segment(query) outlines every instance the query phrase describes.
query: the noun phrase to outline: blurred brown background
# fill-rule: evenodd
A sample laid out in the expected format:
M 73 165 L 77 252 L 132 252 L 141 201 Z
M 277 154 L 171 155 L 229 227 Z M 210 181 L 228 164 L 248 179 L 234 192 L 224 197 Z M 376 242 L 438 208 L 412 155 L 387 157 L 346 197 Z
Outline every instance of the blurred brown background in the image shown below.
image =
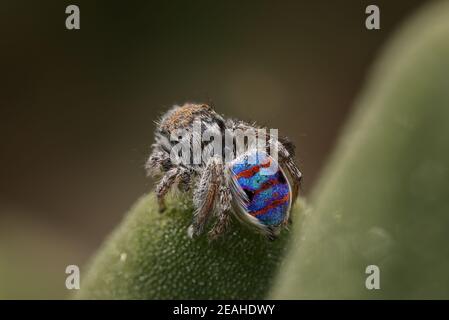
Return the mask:
M 360 89 L 371 64 L 390 35 L 423 1 L 259 1 L 252 1 L 62 1 L 45 3 L 34 1 L 2 1 L 0 13 L 1 28 L 0 139 L 0 298 L 49 298 L 66 296 L 64 269 L 69 264 L 85 265 L 87 259 L 137 198 L 152 189 L 152 182 L 145 177 L 143 166 L 152 141 L 153 121 L 172 104 L 190 101 L 213 103 L 217 111 L 225 115 L 265 124 L 290 137 L 297 145 L 298 159 L 304 174 L 304 192 L 311 190 Z M 381 12 L 381 31 L 365 30 L 365 9 L 368 4 L 378 4 Z M 71 31 L 65 29 L 65 7 L 77 3 L 81 12 L 81 30 Z

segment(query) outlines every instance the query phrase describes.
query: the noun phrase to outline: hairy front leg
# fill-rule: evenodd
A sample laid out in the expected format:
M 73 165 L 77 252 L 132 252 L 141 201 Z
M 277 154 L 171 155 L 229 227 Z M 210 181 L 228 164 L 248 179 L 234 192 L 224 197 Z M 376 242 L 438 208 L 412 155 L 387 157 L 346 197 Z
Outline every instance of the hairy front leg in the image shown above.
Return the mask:
M 221 181 L 220 180 L 221 172 L 223 167 L 221 162 L 222 161 L 215 157 L 209 160 L 201 176 L 199 185 L 194 192 L 194 204 L 196 208 L 192 225 L 189 228 L 188 233 L 190 237 L 198 236 L 202 233 L 207 222 L 210 216 L 214 211 L 216 199 L 218 194 Z
M 231 206 L 232 196 L 229 188 L 227 184 L 222 183 L 219 190 L 219 199 L 217 207 L 217 220 L 212 228 L 209 232 L 208 237 L 212 240 L 216 239 L 225 233 L 231 221 Z M 221 179 L 226 179 L 223 175 Z

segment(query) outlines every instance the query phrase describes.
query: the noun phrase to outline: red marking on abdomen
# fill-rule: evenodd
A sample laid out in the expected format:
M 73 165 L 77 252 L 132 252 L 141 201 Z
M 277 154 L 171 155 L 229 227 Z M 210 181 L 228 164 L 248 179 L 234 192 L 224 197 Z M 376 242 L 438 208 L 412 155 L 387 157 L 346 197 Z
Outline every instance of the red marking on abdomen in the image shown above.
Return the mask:
M 280 183 L 277 180 L 271 179 L 267 181 L 260 186 L 259 189 L 258 189 L 254 191 L 254 195 L 256 195 Z
M 267 161 L 259 165 L 256 165 L 252 167 L 242 171 L 236 175 L 236 177 L 237 179 L 242 178 L 249 178 L 253 176 L 260 171 L 260 168 L 265 168 L 270 167 L 271 163 L 270 159 L 267 159 Z
M 283 198 L 275 200 L 265 207 L 257 211 L 250 213 L 250 215 L 255 216 L 263 214 L 267 211 L 276 207 L 284 203 L 289 200 L 289 194 L 286 194 Z

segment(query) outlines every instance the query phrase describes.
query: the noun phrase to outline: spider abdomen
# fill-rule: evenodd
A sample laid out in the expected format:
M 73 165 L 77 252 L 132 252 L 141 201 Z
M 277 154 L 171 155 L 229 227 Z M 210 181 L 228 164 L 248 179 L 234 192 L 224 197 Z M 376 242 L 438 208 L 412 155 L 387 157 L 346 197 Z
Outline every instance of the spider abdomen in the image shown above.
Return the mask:
M 291 188 L 281 168 L 272 157 L 262 152 L 257 152 L 254 163 L 250 163 L 248 155 L 242 161 L 238 159 L 230 166 L 231 175 L 234 181 L 234 187 L 242 192 L 235 192 L 237 197 L 245 195 L 240 204 L 241 213 L 245 214 L 257 219 L 257 221 L 265 226 L 275 227 L 280 225 L 285 221 L 291 205 Z M 275 169 L 268 170 L 270 166 Z

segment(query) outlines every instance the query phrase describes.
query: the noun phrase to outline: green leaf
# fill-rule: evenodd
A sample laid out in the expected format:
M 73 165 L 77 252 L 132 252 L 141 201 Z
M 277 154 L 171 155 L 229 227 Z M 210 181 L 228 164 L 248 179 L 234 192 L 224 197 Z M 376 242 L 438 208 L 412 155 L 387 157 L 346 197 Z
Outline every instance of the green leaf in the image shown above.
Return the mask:
M 345 131 L 334 154 L 309 202 L 311 211 L 300 228 L 295 228 L 292 248 L 270 297 L 286 299 L 323 298 L 449 298 L 449 84 L 449 2 L 441 2 L 427 8 L 412 19 L 394 38 L 383 54 L 350 122 Z M 377 265 L 380 269 L 380 290 L 369 290 L 364 286 L 367 276 L 365 272 L 367 265 Z
M 81 278 L 81 289 L 77 298 L 86 299 L 259 299 L 265 297 L 283 255 L 289 232 L 284 231 L 276 241 L 270 241 L 239 223 L 233 221 L 228 234 L 210 243 L 205 236 L 192 240 L 187 237 L 186 231 L 192 219 L 192 209 L 190 203 L 182 198 L 169 199 L 167 211 L 160 215 L 153 195 L 147 195 L 139 201 L 105 243 L 93 259 L 86 278 Z M 299 211 L 298 205 L 295 211 Z

